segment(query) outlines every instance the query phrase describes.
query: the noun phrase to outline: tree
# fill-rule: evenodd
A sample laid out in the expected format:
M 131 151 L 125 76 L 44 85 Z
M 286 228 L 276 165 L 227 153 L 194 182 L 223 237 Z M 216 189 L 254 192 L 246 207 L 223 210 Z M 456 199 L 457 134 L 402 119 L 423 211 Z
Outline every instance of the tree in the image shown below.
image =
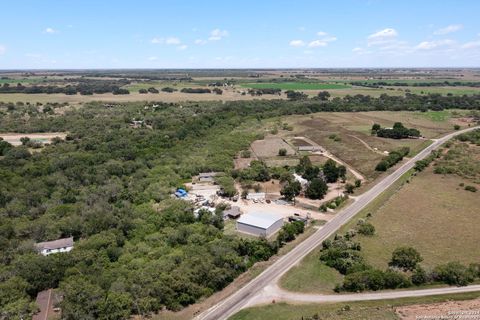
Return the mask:
M 28 137 L 21 137 L 20 140 L 22 144 L 23 145 L 25 146 L 30 140 L 30 138 Z
M 380 124 L 374 123 L 376 124 L 373 124 L 371 129 L 372 133 L 376 133 L 377 131 L 381 129 L 381 128 Z
M 360 179 L 356 179 L 355 182 L 355 187 L 358 188 L 361 186 L 362 181 Z
M 459 130 L 461 128 L 460 125 L 456 124 L 454 126 L 454 130 Z
M 412 270 L 416 267 L 419 262 L 423 261 L 423 259 L 417 250 L 411 247 L 399 247 L 393 251 L 391 260 L 388 265 L 400 268 L 404 270 Z
M 337 181 L 339 176 L 339 171 L 334 160 L 330 159 L 328 159 L 324 165 L 323 168 L 323 172 L 327 183 L 333 183 Z
M 349 183 L 348 182 L 345 186 L 345 189 L 346 193 L 351 194 L 355 193 L 354 192 L 355 186 Z
M 422 267 L 417 265 L 412 274 L 411 279 L 412 283 L 416 285 L 420 285 L 424 284 L 428 282 L 428 276 L 426 272 Z
M 473 281 L 475 277 L 467 267 L 463 265 L 458 262 L 449 262 L 449 263 L 435 267 L 433 271 L 433 276 L 434 280 L 441 281 L 446 283 L 450 285 L 454 285 L 463 286 L 467 285 Z
M 375 234 L 375 227 L 370 223 L 367 222 L 360 224 L 358 228 L 358 233 L 359 233 L 366 236 L 371 236 Z
M 386 160 L 382 160 L 376 165 L 375 170 L 378 171 L 386 171 L 389 167 L 389 165 L 387 161 Z
M 133 303 L 132 298 L 129 293 L 121 292 L 109 292 L 105 300 L 100 304 L 99 311 L 100 314 L 99 319 L 106 320 L 117 320 L 128 319 L 130 316 Z
M 327 185 L 322 179 L 318 178 L 314 178 L 309 184 L 305 192 L 306 197 L 310 198 L 311 199 L 321 199 L 324 197 L 328 190 L 328 186 Z
M 287 183 L 286 183 L 282 189 L 281 188 L 280 194 L 288 201 L 292 201 L 295 197 L 299 195 L 301 190 L 301 186 L 300 182 L 296 181 L 292 181 Z
M 319 92 L 317 96 L 318 96 L 319 100 L 323 101 L 327 101 L 329 99 L 330 95 L 331 94 L 327 91 L 322 91 L 320 92 Z
M 286 156 L 287 154 L 287 150 L 285 148 L 281 148 L 280 150 L 279 148 L 278 155 L 281 156 Z
M 308 98 L 308 95 L 302 92 L 295 91 L 291 90 L 289 90 L 285 92 L 289 100 L 303 100 Z
M 64 294 L 64 299 L 61 304 L 62 310 L 62 318 L 69 320 L 83 319 L 88 320 L 98 319 L 100 314 L 100 308 L 105 298 L 105 295 L 102 289 L 98 286 L 92 283 L 84 276 L 72 276 L 61 284 L 61 289 Z

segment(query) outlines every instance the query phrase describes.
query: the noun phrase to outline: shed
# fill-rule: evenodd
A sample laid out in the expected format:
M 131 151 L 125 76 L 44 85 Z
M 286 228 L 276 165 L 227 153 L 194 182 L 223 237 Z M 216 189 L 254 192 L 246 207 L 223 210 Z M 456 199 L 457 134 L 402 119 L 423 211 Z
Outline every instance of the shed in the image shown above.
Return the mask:
M 68 252 L 72 250 L 74 245 L 73 237 L 68 237 L 70 238 L 64 238 L 52 241 L 36 243 L 35 246 L 37 248 L 38 252 L 45 256 L 56 253 L 64 252 Z
M 260 212 L 253 212 L 246 214 L 242 215 L 237 221 L 236 225 L 236 229 L 241 232 L 257 236 L 269 237 L 276 232 L 282 227 L 284 223 L 284 219 L 280 216 L 272 213 Z
M 237 206 L 232 206 L 230 209 L 223 211 L 223 215 L 224 219 L 228 218 L 235 219 L 239 217 L 240 217 L 241 213 L 242 213 L 239 207 Z

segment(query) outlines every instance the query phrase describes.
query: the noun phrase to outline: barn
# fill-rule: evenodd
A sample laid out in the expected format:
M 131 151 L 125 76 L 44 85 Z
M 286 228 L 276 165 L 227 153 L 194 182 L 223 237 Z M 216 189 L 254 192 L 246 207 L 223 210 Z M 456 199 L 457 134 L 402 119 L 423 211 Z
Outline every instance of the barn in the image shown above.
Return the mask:
M 253 212 L 246 214 L 242 215 L 237 221 L 236 226 L 237 231 L 257 236 L 269 237 L 276 232 L 283 226 L 284 222 L 284 218 L 275 214 L 263 212 Z

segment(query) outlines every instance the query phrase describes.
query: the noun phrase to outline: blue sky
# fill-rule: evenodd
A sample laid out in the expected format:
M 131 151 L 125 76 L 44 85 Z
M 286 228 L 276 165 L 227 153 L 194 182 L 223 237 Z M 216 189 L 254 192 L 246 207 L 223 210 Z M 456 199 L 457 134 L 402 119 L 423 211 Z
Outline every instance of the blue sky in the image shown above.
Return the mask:
M 379 0 L 319 1 L 250 0 L 238 1 L 150 1 L 34 0 L 28 1 L 16 0 L 3 3 L 0 12 L 0 69 L 43 68 L 242 68 L 349 67 L 480 67 L 480 1 Z

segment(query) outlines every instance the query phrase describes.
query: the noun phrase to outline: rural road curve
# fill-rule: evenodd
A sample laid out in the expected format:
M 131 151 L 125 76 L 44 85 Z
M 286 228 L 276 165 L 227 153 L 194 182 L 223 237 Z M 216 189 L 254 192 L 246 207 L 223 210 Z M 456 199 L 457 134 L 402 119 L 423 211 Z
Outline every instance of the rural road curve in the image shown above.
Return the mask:
M 248 305 L 254 305 L 256 300 L 261 300 L 261 296 L 265 288 L 276 283 L 280 277 L 296 264 L 309 253 L 316 248 L 327 238 L 335 232 L 404 174 L 414 166 L 415 162 L 424 158 L 429 155 L 431 151 L 439 147 L 445 142 L 455 136 L 462 133 L 473 130 L 480 127 L 472 127 L 449 134 L 437 140 L 413 157 L 392 173 L 384 178 L 376 185 L 366 192 L 358 197 L 357 201 L 341 211 L 332 219 L 321 228 L 289 252 L 280 258 L 274 263 L 259 275 L 237 291 L 217 304 L 198 315 L 195 319 L 200 320 L 215 320 L 226 319 Z M 438 288 L 439 292 L 447 292 L 452 288 Z M 465 289 L 471 287 L 462 287 Z

